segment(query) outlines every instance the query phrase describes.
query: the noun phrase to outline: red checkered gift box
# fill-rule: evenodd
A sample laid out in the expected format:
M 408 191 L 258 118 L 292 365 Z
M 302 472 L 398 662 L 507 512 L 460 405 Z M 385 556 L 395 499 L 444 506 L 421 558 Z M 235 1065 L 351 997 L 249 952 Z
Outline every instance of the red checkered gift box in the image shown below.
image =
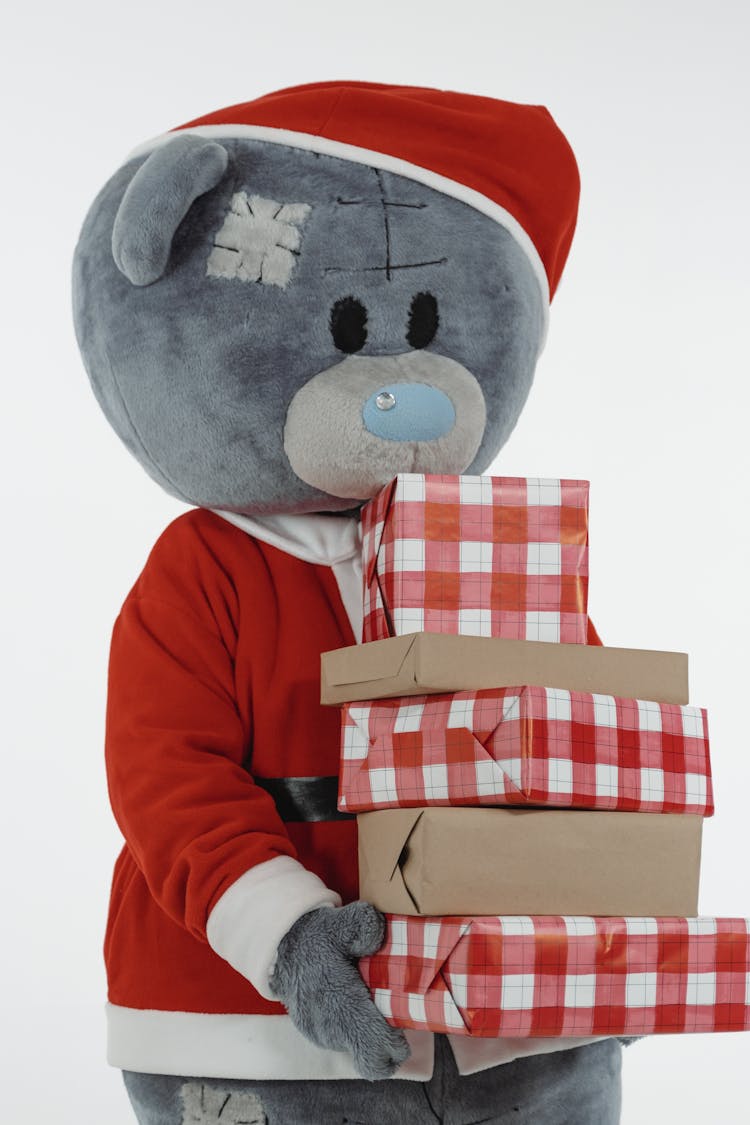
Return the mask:
M 380 1011 L 396 1026 L 488 1037 L 631 1035 L 658 1033 L 738 1031 L 750 1029 L 750 920 L 733 918 L 624 918 L 546 917 L 425 918 L 388 915 L 387 937 L 378 953 L 358 963 Z
M 534 805 L 667 813 L 713 814 L 713 804 L 706 713 L 704 709 L 556 689 L 526 686 L 348 704 L 342 709 L 342 750 L 339 809 L 350 811 L 433 805 Z
M 588 533 L 587 528 L 588 482 L 551 479 L 401 474 L 363 509 L 364 641 L 423 631 L 586 644 L 587 617 Z

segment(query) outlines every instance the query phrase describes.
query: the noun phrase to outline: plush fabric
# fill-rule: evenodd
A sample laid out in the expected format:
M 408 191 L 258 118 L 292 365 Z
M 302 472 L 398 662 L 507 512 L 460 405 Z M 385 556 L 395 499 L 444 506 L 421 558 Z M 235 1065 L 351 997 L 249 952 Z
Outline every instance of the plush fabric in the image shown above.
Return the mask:
M 206 276 L 270 285 L 286 288 L 293 272 L 301 241 L 300 228 L 311 210 L 308 204 L 284 204 L 242 191 L 234 194 L 223 223 L 214 236 L 214 246 L 207 261 Z
M 161 276 L 167 264 L 174 234 L 194 200 L 215 186 L 224 174 L 228 160 L 227 150 L 215 143 L 186 135 L 176 139 L 167 150 L 158 150 L 147 159 L 128 185 L 113 224 L 112 251 L 116 265 L 129 281 L 138 286 L 150 285 Z
M 112 227 L 130 184 L 145 161 L 140 157 L 119 170 L 100 193 L 84 223 L 74 262 L 74 314 L 79 343 L 96 395 L 115 430 L 148 472 L 170 493 L 200 506 L 255 513 L 350 509 L 363 495 L 358 491 L 343 495 L 299 478 L 284 451 L 284 429 L 294 396 L 313 377 L 346 359 L 331 331 L 331 311 L 342 298 L 353 296 L 366 308 L 367 339 L 353 359 L 420 360 L 420 380 L 429 383 L 430 360 L 460 364 L 479 385 L 486 409 L 464 419 L 472 434 L 472 456 L 452 459 L 443 471 L 484 470 L 509 435 L 529 392 L 542 332 L 542 297 L 525 255 L 506 230 L 468 205 L 407 179 L 331 157 L 263 142 L 225 141 L 230 163 L 219 185 L 197 198 L 175 232 L 164 276 L 149 286 L 134 286 L 117 267 L 111 252 Z M 286 288 L 205 274 L 234 194 L 242 192 L 280 203 L 310 206 L 298 227 L 299 244 Z M 425 348 L 412 349 L 408 341 L 415 294 L 432 293 L 440 314 L 435 336 Z M 373 458 L 373 443 L 342 432 L 354 478 Z M 350 393 L 344 381 L 329 393 L 332 417 Z M 153 153 L 168 180 L 173 142 Z M 377 459 L 386 465 L 394 444 L 382 439 Z M 420 463 L 430 465 L 431 442 L 419 443 Z M 462 424 L 461 402 L 456 402 L 458 427 Z
M 301 479 L 335 496 L 368 498 L 389 482 L 396 472 L 463 472 L 475 457 L 487 416 L 486 402 L 480 384 L 464 366 L 451 359 L 421 349 L 393 356 L 351 355 L 313 377 L 299 389 L 289 405 L 284 432 L 284 450 L 295 473 Z M 396 405 L 383 421 L 403 419 L 403 437 L 399 441 L 386 433 L 384 424 L 378 434 L 369 422 L 368 403 L 379 391 L 396 385 L 442 392 L 453 412 L 453 425 L 430 440 L 409 439 L 425 416 L 408 410 L 395 389 Z
M 383 385 L 367 399 L 362 410 L 362 418 L 366 429 L 377 436 L 400 442 L 434 440 L 448 433 L 455 426 L 456 412 L 448 395 L 427 383 L 394 383 Z
M 128 1008 L 209 1013 L 282 1014 L 260 977 L 283 933 L 303 912 L 323 903 L 357 898 L 355 822 L 334 817 L 309 823 L 284 824 L 270 795 L 254 779 L 337 774 L 339 716 L 319 703 L 319 652 L 355 641 L 330 568 L 311 565 L 256 540 L 213 513 L 197 510 L 177 519 L 161 537 L 123 607 L 114 629 L 110 661 L 106 738 L 107 775 L 113 809 L 127 843 L 116 865 L 105 948 L 111 1002 Z M 241 976 L 228 962 L 229 949 L 214 953 L 207 928 L 214 907 L 248 872 L 268 863 L 282 864 L 284 876 L 255 899 L 265 904 L 258 918 L 248 915 L 248 927 L 257 936 L 255 972 L 247 949 Z M 262 995 L 248 980 L 257 979 Z
M 280 941 L 275 969 L 270 983 L 272 992 L 283 1002 L 296 1026 L 310 1039 L 320 1046 L 350 1053 L 361 1076 L 371 1080 L 390 1078 L 410 1053 L 403 1032 L 390 1026 L 375 1005 L 357 968 L 356 960 L 377 951 L 385 937 L 385 919 L 375 908 L 364 902 L 356 902 L 340 908 L 321 907 L 300 917 Z

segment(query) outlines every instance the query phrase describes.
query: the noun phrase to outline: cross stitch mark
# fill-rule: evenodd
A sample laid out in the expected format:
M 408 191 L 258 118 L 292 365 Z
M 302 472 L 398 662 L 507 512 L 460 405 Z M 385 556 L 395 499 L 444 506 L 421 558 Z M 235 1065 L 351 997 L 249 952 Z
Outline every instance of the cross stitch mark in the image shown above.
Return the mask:
M 346 267 L 324 267 L 323 273 L 352 272 L 386 272 L 388 277 L 392 271 L 418 268 L 426 266 L 439 265 L 445 264 L 448 259 L 444 256 L 443 258 L 412 263 L 394 264 L 358 268 L 354 267 L 350 268 Z
M 385 231 L 386 249 L 386 262 L 385 271 L 387 280 L 391 280 L 391 245 L 390 226 L 387 208 L 384 206 L 385 197 L 385 193 L 382 180 L 382 175 L 380 171 L 376 169 L 376 175 L 381 198 Z
M 338 196 L 336 202 L 341 205 L 368 205 L 392 207 L 399 207 L 413 209 L 423 209 L 429 205 L 424 202 L 412 203 L 386 200 L 382 199 L 375 200 L 357 199 L 348 200 Z
M 437 259 L 414 262 L 394 263 L 392 259 L 392 236 L 388 208 L 424 209 L 429 205 L 423 201 L 414 203 L 387 199 L 381 169 L 372 168 L 377 183 L 378 199 L 348 199 L 338 196 L 335 201 L 342 206 L 352 206 L 359 205 L 380 207 L 382 211 L 385 246 L 385 263 L 381 265 L 362 267 L 346 267 L 332 266 L 323 268 L 323 274 L 350 272 L 384 272 L 387 280 L 391 281 L 394 271 L 412 269 L 434 265 L 443 265 L 448 259 L 444 257 Z

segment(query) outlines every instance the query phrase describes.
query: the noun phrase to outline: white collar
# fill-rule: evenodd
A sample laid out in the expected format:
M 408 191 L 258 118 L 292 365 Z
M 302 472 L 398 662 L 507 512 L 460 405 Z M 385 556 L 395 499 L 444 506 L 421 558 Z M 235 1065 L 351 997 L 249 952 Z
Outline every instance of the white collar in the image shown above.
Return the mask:
M 358 557 L 361 549 L 360 524 L 356 517 L 310 513 L 298 514 L 275 514 L 251 517 L 227 511 L 212 509 L 214 513 L 251 535 L 291 555 L 311 563 L 332 566 Z

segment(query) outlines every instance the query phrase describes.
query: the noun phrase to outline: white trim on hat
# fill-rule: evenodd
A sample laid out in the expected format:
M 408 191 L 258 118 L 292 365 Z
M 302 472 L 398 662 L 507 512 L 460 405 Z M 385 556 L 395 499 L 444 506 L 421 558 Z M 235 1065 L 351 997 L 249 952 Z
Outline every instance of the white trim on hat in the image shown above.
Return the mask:
M 151 139 L 129 153 L 127 160 L 142 156 L 159 147 L 178 135 L 185 133 L 212 138 L 242 138 L 264 141 L 302 149 L 367 165 L 408 178 L 465 203 L 497 222 L 506 229 L 525 253 L 540 286 L 542 297 L 544 323 L 540 352 L 544 345 L 547 331 L 549 303 L 549 283 L 542 259 L 532 239 L 518 220 L 506 209 L 490 198 L 466 185 L 423 167 L 394 156 L 342 142 L 318 135 L 265 126 L 234 124 L 214 124 L 197 126 L 175 130 Z

